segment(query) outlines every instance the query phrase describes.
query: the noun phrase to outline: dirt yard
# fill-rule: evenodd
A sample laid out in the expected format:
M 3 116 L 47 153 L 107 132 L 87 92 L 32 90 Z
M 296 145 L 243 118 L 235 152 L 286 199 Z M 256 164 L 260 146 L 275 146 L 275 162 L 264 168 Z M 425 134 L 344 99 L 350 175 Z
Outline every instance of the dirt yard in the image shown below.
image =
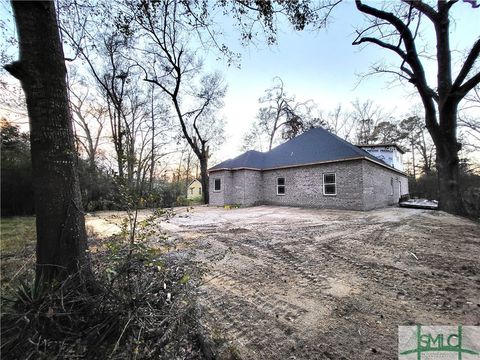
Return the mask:
M 203 320 L 211 337 L 221 345 L 219 358 L 265 359 L 397 359 L 397 325 L 428 324 L 451 324 L 480 325 L 480 224 L 435 211 L 394 208 L 363 212 L 320 210 L 263 206 L 230 210 L 208 207 L 197 207 L 187 212 L 183 209 L 163 227 L 194 251 L 196 258 L 211 265 L 201 289 L 200 301 L 203 308 Z
M 397 208 L 390 208 L 366 212 L 323 210 L 265 206 L 235 209 L 200 206 L 176 209 L 174 218 L 160 224 L 161 228 L 170 234 L 169 247 L 180 256 L 188 256 L 209 266 L 199 296 L 205 333 L 217 344 L 218 359 L 398 359 L 398 325 L 444 325 L 449 324 L 480 325 L 480 224 L 438 211 Z M 87 217 L 87 226 L 101 237 L 120 231 L 119 225 L 124 214 L 117 212 L 103 212 Z M 142 211 L 138 219 L 144 219 L 150 212 Z

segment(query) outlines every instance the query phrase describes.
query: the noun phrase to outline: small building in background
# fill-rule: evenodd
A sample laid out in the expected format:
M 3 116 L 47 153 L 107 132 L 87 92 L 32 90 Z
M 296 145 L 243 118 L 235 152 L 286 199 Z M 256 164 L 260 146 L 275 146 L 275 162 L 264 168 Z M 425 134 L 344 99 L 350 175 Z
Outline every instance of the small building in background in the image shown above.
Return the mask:
M 361 148 L 377 158 L 381 160 L 385 163 L 398 170 L 404 171 L 402 157 L 405 151 L 395 144 L 369 144 L 367 145 L 357 145 Z
M 187 189 L 187 199 L 196 199 L 200 197 L 202 197 L 202 186 L 201 182 L 197 179 L 194 179 L 189 185 Z

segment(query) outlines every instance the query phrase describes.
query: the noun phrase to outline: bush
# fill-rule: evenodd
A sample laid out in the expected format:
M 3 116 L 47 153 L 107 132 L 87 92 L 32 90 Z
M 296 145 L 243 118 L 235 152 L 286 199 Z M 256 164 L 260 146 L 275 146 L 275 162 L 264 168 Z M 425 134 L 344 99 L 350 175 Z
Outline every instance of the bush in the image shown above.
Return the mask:
M 149 359 L 202 358 L 197 336 L 195 314 L 195 289 L 201 276 L 201 269 L 193 265 L 184 257 L 177 257 L 168 252 L 169 245 L 165 236 L 159 232 L 155 219 L 151 218 L 140 223 L 136 234 L 138 241 L 132 243 L 124 236 L 113 237 L 104 244 L 99 244 L 100 250 L 92 255 L 92 263 L 96 277 L 94 285 L 77 276 L 73 276 L 58 284 L 46 285 L 41 281 L 19 281 L 3 300 L 1 323 L 1 347 L 2 359 L 51 359 L 55 358 L 116 359 Z

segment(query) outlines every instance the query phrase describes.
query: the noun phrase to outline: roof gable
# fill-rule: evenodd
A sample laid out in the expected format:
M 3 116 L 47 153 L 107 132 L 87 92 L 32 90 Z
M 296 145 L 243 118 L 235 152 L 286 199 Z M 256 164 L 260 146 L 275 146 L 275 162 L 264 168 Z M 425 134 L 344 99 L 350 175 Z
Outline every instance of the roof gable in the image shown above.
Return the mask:
M 199 179 L 195 179 L 193 180 L 192 180 L 188 186 L 189 187 L 196 183 L 198 183 L 201 187 L 202 185 Z
M 314 128 L 278 146 L 267 152 L 263 153 L 256 151 L 249 151 L 233 159 L 227 160 L 209 169 L 211 171 L 223 169 L 255 169 L 259 170 L 304 165 L 325 162 L 338 161 L 359 158 L 366 158 L 384 164 L 381 160 L 375 157 L 359 147 L 355 146 L 322 128 Z

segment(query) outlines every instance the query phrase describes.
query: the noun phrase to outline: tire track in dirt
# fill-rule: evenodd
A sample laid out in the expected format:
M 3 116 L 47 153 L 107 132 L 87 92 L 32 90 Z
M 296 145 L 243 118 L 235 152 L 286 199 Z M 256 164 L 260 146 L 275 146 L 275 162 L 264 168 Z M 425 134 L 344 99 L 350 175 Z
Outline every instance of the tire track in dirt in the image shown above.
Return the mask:
M 320 303 L 297 305 L 290 299 L 284 300 L 287 295 L 280 290 L 288 287 L 298 295 L 297 302 L 301 304 L 304 298 L 321 298 L 324 310 L 321 315 L 326 318 L 336 298 L 325 291 L 332 286 L 327 282 L 328 276 L 321 272 L 327 272 L 329 258 L 316 243 L 315 235 L 289 238 L 285 243 L 272 241 L 266 238 L 263 231 L 247 232 L 243 232 L 241 237 L 233 240 L 225 236 L 223 232 L 208 241 L 217 241 L 230 248 L 235 253 L 254 259 L 261 258 L 263 263 L 260 269 L 254 269 L 246 273 L 237 272 L 232 276 L 223 273 L 218 279 L 222 290 L 210 291 L 204 299 L 209 309 L 221 309 L 221 313 L 226 314 L 222 323 L 224 330 L 240 343 L 254 350 L 257 355 L 263 358 L 278 358 L 278 353 L 289 352 L 300 339 L 292 328 L 298 327 L 303 331 L 304 320 L 297 326 L 296 321 L 320 307 Z M 262 342 L 257 339 L 265 329 L 262 325 L 258 332 L 250 322 L 245 323 L 232 313 L 238 314 L 238 309 L 242 309 L 241 315 L 248 318 L 269 319 L 274 322 L 276 331 L 269 330 L 269 336 Z M 281 274 L 277 279 L 266 281 L 258 281 L 269 272 Z M 328 236 L 328 242 L 334 242 L 346 235 L 343 231 L 335 236 Z M 271 350 L 272 344 L 286 343 L 286 348 L 276 346 Z M 282 280 L 286 268 L 288 275 L 288 284 Z M 309 225 L 307 230 L 315 234 L 317 229 Z M 268 296 L 258 289 L 264 289 Z
M 480 321 L 475 292 L 480 294 L 478 272 L 479 260 L 472 255 L 480 242 L 473 236 L 479 231 L 479 225 L 450 219 L 445 226 L 427 213 L 385 208 L 385 212 L 349 213 L 345 218 L 340 210 L 324 217 L 312 210 L 251 208 L 228 212 L 216 209 L 223 219 L 217 227 L 210 223 L 204 227 L 198 221 L 194 226 L 183 224 L 179 233 L 196 233 L 198 257 L 204 259 L 222 259 L 212 263 L 200 296 L 209 332 L 216 338 L 225 340 L 224 354 L 234 354 L 243 359 L 385 359 L 396 358 L 397 340 L 397 326 L 419 323 L 450 323 Z M 456 245 L 441 237 L 442 233 L 466 240 L 459 254 L 453 254 Z M 445 266 L 458 258 L 470 263 L 456 266 L 449 271 Z M 258 217 L 252 216 L 259 209 L 261 213 Z M 304 218 L 298 219 L 299 212 Z

